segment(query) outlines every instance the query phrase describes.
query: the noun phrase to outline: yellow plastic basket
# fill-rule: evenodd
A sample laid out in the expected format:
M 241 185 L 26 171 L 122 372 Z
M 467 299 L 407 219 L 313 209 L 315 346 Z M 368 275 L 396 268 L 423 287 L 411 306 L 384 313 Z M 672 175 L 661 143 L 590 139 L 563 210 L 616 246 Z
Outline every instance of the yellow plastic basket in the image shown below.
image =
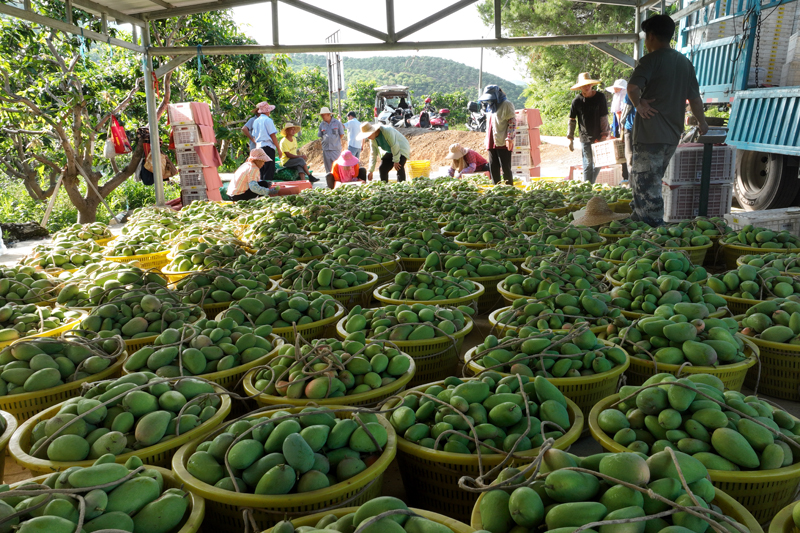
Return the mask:
M 800 530 L 796 526 L 793 519 L 793 511 L 797 502 L 792 502 L 781 510 L 770 523 L 768 533 L 796 533 Z
M 763 530 L 753 516 L 744 507 L 731 497 L 719 489 L 716 489 L 716 495 L 713 504 L 717 505 L 724 514 L 732 518 L 749 529 L 750 533 L 763 533 Z M 482 529 L 482 523 L 480 509 L 480 502 L 483 495 L 480 496 L 474 507 L 470 521 L 472 527 L 476 530 Z M 773 533 L 771 528 L 769 533 Z M 790 529 L 785 532 L 790 533 Z M 710 527 L 708 531 L 712 531 Z
M 467 521 L 470 517 L 478 495 L 459 488 L 458 481 L 463 476 L 477 477 L 480 473 L 477 454 L 460 454 L 429 449 L 398 437 L 397 442 L 398 453 L 397 457 L 404 486 L 412 488 L 406 492 L 412 506 L 440 512 L 458 520 Z M 555 441 L 554 448 L 565 450 L 578 439 L 583 429 L 584 417 L 577 405 L 568 399 L 568 410 L 571 426 L 565 435 Z M 499 464 L 507 457 L 503 454 L 483 454 L 481 459 L 485 472 Z M 508 462 L 508 466 L 519 466 L 531 462 L 538 456 L 539 448 L 518 453 L 531 461 L 514 459 Z M 442 380 L 414 388 L 413 390 L 423 391 L 431 385 L 443 385 Z M 397 405 L 398 400 L 390 400 L 382 409 L 390 409 Z M 399 396 L 405 396 L 410 391 L 406 391 Z
M 438 380 L 442 380 L 451 375 L 455 375 L 458 360 L 464 340 L 474 327 L 472 318 L 466 317 L 465 327 L 451 336 L 456 340 L 455 345 L 449 337 L 439 337 L 427 340 L 401 341 L 390 341 L 402 351 L 413 358 L 416 368 L 416 373 L 409 385 L 413 387 Z M 336 331 L 340 338 L 344 339 L 348 334 L 344 328 L 346 317 L 336 324 Z
M 395 457 L 397 450 L 397 437 L 391 424 L 384 417 L 378 417 L 379 422 L 387 429 L 388 441 L 383 453 L 376 461 L 360 473 L 344 482 L 320 490 L 297 494 L 277 495 L 261 495 L 238 493 L 217 488 L 198 480 L 188 472 L 186 465 L 199 444 L 212 437 L 213 433 L 209 432 L 182 446 L 172 458 L 172 471 L 188 490 L 204 498 L 209 512 L 204 521 L 204 530 L 217 533 L 241 533 L 246 528 L 242 508 L 253 508 L 253 517 L 260 530 L 266 530 L 285 518 L 286 514 L 310 514 L 318 510 L 334 506 L 352 498 L 347 504 L 360 505 L 380 495 L 384 473 Z M 336 413 L 337 418 L 345 418 L 349 413 Z M 270 412 L 254 414 L 253 417 L 263 417 Z M 299 408 L 285 409 L 291 413 L 298 412 Z
M 152 345 L 160 334 L 152 335 L 146 337 L 142 337 L 134 339 L 126 339 L 124 340 L 128 354 L 132 354 L 147 345 Z M 207 317 L 205 313 L 201 313 L 201 314 L 195 322 Z
M 605 278 L 612 286 L 617 287 L 621 286 L 626 282 L 617 280 L 612 277 L 617 271 L 619 267 L 615 266 L 606 273 Z
M 505 273 L 500 275 L 469 278 L 471 281 L 481 283 L 484 288 L 484 293 L 478 300 L 478 310 L 479 314 L 485 314 L 496 309 L 498 306 L 503 304 L 504 299 L 497 290 L 498 283 L 502 283 L 503 280 L 508 277 L 512 273 Z
M 411 511 L 422 517 L 447 527 L 454 533 L 474 533 L 474 529 L 463 523 L 439 514 L 419 509 L 412 508 Z M 359 507 L 349 507 L 323 512 L 292 520 L 292 523 L 296 529 L 303 526 L 311 527 L 315 526 L 323 517 L 332 514 L 338 518 L 357 511 Z M 274 533 L 273 528 L 263 533 Z
M 331 336 L 329 331 L 335 327 L 334 324 L 344 315 L 346 310 L 342 304 L 337 301 L 336 306 L 337 312 L 331 317 L 307 324 L 296 326 L 296 330 L 304 339 L 309 340 Z M 295 328 L 291 326 L 286 327 L 273 328 L 272 334 L 282 337 L 286 342 L 293 343 L 295 339 Z M 224 318 L 221 313 L 215 317 L 217 321 Z
M 629 237 L 632 235 L 630 234 L 609 234 L 601 233 L 600 235 L 604 238 L 610 243 L 613 243 L 623 238 Z
M 40 391 L 0 396 L 0 409 L 11 414 L 19 423 L 23 423 L 40 412 L 74 397 L 79 396 L 84 383 L 90 383 L 119 377 L 128 354 L 124 351 L 115 362 L 103 371 L 72 382 Z
M 530 298 L 532 295 L 521 295 L 513 293 L 503 288 L 502 285 L 504 280 L 502 280 L 497 283 L 496 288 L 497 292 L 502 296 L 506 303 L 512 305 L 515 300 L 523 298 Z
M 494 310 L 488 317 L 488 320 L 491 325 L 491 329 L 498 338 L 502 338 L 506 332 L 513 331 L 518 331 L 523 326 L 511 326 L 498 321 L 498 315 L 511 309 L 511 305 Z M 607 325 L 601 325 L 599 326 L 593 326 L 589 328 L 593 333 L 598 334 L 607 330 Z M 566 333 L 568 330 L 552 330 L 557 333 Z
M 170 532 L 173 533 L 197 533 L 202 526 L 205 515 L 205 500 L 200 496 L 186 490 L 189 504 L 186 512 L 180 526 Z M 176 477 L 171 470 L 153 465 L 148 468 L 158 470 L 163 479 L 165 490 L 171 488 L 182 488 L 182 484 Z M 41 475 L 11 485 L 10 489 L 17 489 L 28 483 L 43 483 L 49 474 L 47 475 Z
M 410 179 L 421 177 L 429 178 L 431 170 L 431 164 L 429 160 L 418 160 L 414 161 L 407 161 L 408 169 L 408 175 Z
M 62 404 L 57 404 L 35 415 L 21 425 L 17 432 L 13 435 L 9 447 L 10 455 L 21 466 L 30 470 L 33 475 L 49 474 L 56 471 L 61 471 L 74 466 L 88 467 L 94 463 L 94 459 L 71 462 L 56 462 L 31 456 L 28 452 L 32 444 L 31 439 L 31 433 L 38 422 L 52 418 L 58 413 Z M 230 412 L 231 408 L 230 396 L 226 395 L 221 397 L 221 403 L 216 413 L 208 420 L 192 430 L 164 442 L 161 442 L 149 447 L 116 456 L 115 462 L 124 463 L 131 457 L 135 456 L 140 458 L 144 464 L 156 466 L 169 467 L 171 459 L 179 447 L 216 427 L 223 422 Z M 222 388 L 217 390 L 222 393 Z
M 749 369 L 756 365 L 759 357 L 759 349 L 749 338 L 736 334 L 745 342 L 745 353 L 749 357 L 743 361 L 731 364 L 722 365 L 718 367 L 698 367 L 687 365 L 680 371 L 681 376 L 692 374 L 707 374 L 717 376 L 723 383 L 726 390 L 740 391 Z M 650 359 L 641 359 L 637 357 L 630 356 L 630 366 L 626 374 L 627 385 L 640 386 L 648 379 L 657 373 L 667 373 L 677 376 L 682 365 L 677 365 L 661 363 L 657 365 Z M 762 369 L 762 380 L 764 373 Z M 762 392 L 760 387 L 758 392 Z
M 104 246 L 115 239 L 117 237 L 114 236 L 95 240 L 95 243 L 100 246 Z
M 710 479 L 715 487 L 729 495 L 745 508 L 760 523 L 768 522 L 780 509 L 793 499 L 800 482 L 800 462 L 790 466 L 766 471 L 731 471 L 709 470 Z M 600 428 L 597 419 L 601 412 L 619 399 L 619 394 L 614 394 L 600 401 L 591 411 L 589 419 L 589 426 L 592 437 L 608 452 L 628 452 L 629 450 L 615 441 Z
M 749 336 L 746 338 L 758 347 L 759 352 L 760 368 L 760 380 L 759 376 L 759 365 L 755 365 L 748 370 L 744 383 L 750 388 L 754 388 L 758 383 L 758 392 L 777 398 L 795 401 L 800 401 L 800 346 L 783 343 L 772 342 Z
M 585 376 L 578 378 L 546 378 L 549 382 L 556 386 L 566 397 L 577 404 L 586 418 L 593 407 L 599 400 L 617 392 L 620 377 L 628 368 L 632 358 L 626 353 L 626 362 L 602 373 Z M 465 355 L 466 367 L 474 376 L 485 369 L 473 360 L 478 347 L 473 347 Z M 503 376 L 508 376 L 513 374 L 498 372 Z M 607 346 L 612 344 L 603 341 Z
M 752 300 L 734 297 L 722 294 L 717 294 L 727 302 L 727 306 L 731 313 L 738 315 L 746 313 L 749 308 L 762 302 L 764 300 Z
M 170 271 L 161 269 L 161 274 L 166 277 L 169 283 L 176 283 L 181 280 L 191 275 L 199 272 L 203 272 L 203 270 L 182 272 Z
M 87 315 L 87 311 L 79 311 L 83 314 L 73 320 L 57 328 L 10 341 L 6 341 L 0 342 L 0 349 L 20 341 L 34 338 L 51 337 L 57 337 L 65 332 L 73 329 L 79 325 L 80 323 Z
M 281 396 L 262 394 L 255 386 L 254 380 L 256 371 L 249 371 L 244 378 L 244 389 L 247 396 L 253 398 L 260 407 L 276 405 L 291 405 L 301 407 L 305 407 L 311 402 L 317 405 L 337 405 L 371 407 L 376 405 L 385 399 L 404 390 L 416 373 L 416 365 L 412 357 L 408 372 L 388 385 L 367 392 L 332 398 L 311 400 L 307 399 L 293 399 Z M 266 361 L 260 364 L 266 365 Z
M 545 209 L 545 211 L 551 213 L 556 216 L 559 217 L 563 216 L 571 212 L 571 205 L 570 207 L 569 205 L 564 207 L 558 208 Z
M 597 243 L 593 243 L 580 245 L 553 245 L 558 249 L 567 251 L 571 249 L 581 249 L 589 251 L 593 251 L 598 249 L 604 245 L 607 244 L 607 240 L 601 235 L 601 241 Z
M 404 271 L 412 272 L 416 272 L 420 270 L 424 264 L 427 258 L 417 258 L 401 257 L 401 265 Z
M 378 274 L 371 272 L 367 272 L 370 278 L 366 283 L 342 289 L 320 290 L 318 292 L 332 296 L 349 310 L 356 305 L 368 306 L 371 300 L 373 287 L 378 283 Z
M 677 251 L 675 250 L 685 251 L 689 256 L 690 262 L 695 265 L 703 265 L 707 252 L 713 246 L 713 242 L 701 246 L 679 247 L 674 247 L 664 248 L 665 251 Z
M 630 206 L 632 201 L 630 200 L 617 200 L 619 201 L 609 204 L 613 211 L 617 213 L 632 213 L 632 210 Z
M 377 283 L 383 283 L 391 279 L 393 279 L 396 274 L 401 271 L 400 262 L 401 264 L 401 259 L 395 255 L 395 259 L 377 264 L 365 265 L 360 265 L 358 266 L 367 272 L 374 273 L 378 276 Z
M 636 312 L 624 310 L 620 313 L 627 318 L 633 320 L 641 318 L 648 316 L 655 316 L 650 314 Z M 709 318 L 723 318 L 731 314 L 728 309 L 722 308 L 709 315 Z
M 757 248 L 748 246 L 720 243 L 718 243 L 725 261 L 726 267 L 729 271 L 737 268 L 737 260 L 740 256 L 747 255 L 761 255 L 767 253 L 800 253 L 800 248 L 796 249 L 774 248 Z
M 139 267 L 142 269 L 154 269 L 159 270 L 169 263 L 167 256 L 169 250 L 166 251 L 149 254 L 129 256 L 122 256 L 116 257 L 108 256 L 102 258 L 105 260 L 121 263 L 128 263 L 137 262 Z
M 17 421 L 12 414 L 5 411 L 0 411 L 0 415 L 5 419 L 6 425 L 6 429 L 0 437 L 0 472 L 4 473 L 5 469 L 5 465 L 6 451 L 11 438 L 15 432 L 18 425 Z M 0 474 L 0 481 L 4 480 L 2 479 L 3 474 Z
M 461 241 L 457 239 L 454 239 L 454 242 L 459 245 L 472 249 L 484 249 L 492 247 L 496 245 L 495 241 L 490 243 L 482 242 L 470 243 L 465 241 Z
M 477 300 L 485 293 L 485 289 L 483 285 L 477 282 L 472 282 L 477 286 L 477 290 L 471 294 L 464 297 L 439 300 L 424 301 L 410 300 L 403 300 L 388 298 L 380 295 L 379 290 L 390 284 L 388 283 L 377 287 L 373 292 L 374 298 L 385 305 L 398 305 L 405 304 L 412 305 L 416 303 L 421 303 L 435 305 L 453 305 L 451 306 L 466 305 Z

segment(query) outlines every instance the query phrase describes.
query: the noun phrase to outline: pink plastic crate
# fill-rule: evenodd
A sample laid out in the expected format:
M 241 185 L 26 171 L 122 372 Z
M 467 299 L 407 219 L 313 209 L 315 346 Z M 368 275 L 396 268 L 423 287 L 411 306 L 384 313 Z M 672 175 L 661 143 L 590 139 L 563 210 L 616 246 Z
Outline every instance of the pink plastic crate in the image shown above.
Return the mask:
M 701 180 L 703 152 L 703 144 L 686 144 L 679 145 L 665 172 L 663 182 L 670 185 L 699 184 Z M 735 177 L 736 155 L 736 150 L 733 146 L 722 145 L 712 147 L 711 183 L 732 183 Z
M 624 142 L 620 139 L 613 139 L 611 140 L 592 144 L 593 162 L 595 166 L 605 167 L 625 162 L 624 149 Z
M 672 222 L 686 220 L 696 217 L 699 213 L 700 191 L 700 185 L 686 185 L 672 186 L 662 183 L 662 195 L 664 203 L 664 222 Z M 710 185 L 707 216 L 722 216 L 731 212 L 732 192 L 732 183 L 715 183 Z
M 599 172 L 595 182 L 599 184 L 607 184 L 613 186 L 619 185 L 623 180 L 623 168 L 621 164 L 616 164 L 610 166 L 602 167 Z

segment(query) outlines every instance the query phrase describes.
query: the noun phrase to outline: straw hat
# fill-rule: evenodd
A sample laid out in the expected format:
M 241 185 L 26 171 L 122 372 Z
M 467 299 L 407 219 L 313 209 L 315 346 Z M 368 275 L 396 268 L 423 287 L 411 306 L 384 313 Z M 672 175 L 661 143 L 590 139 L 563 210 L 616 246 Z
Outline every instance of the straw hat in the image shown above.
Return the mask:
M 256 109 L 258 113 L 268 113 L 274 110 L 277 107 L 274 105 L 272 105 L 265 101 L 258 103 Z
M 320 115 L 327 114 L 332 114 L 331 110 L 327 107 L 323 107 L 320 111 L 319 113 Z
M 582 87 L 588 85 L 597 85 L 601 83 L 599 80 L 592 79 L 588 73 L 584 72 L 579 74 L 577 83 L 570 88 L 572 90 L 578 90 Z
M 605 224 L 614 220 L 620 220 L 629 217 L 629 213 L 616 213 L 610 209 L 606 201 L 603 197 L 595 196 L 590 199 L 586 206 L 584 214 L 573 221 L 573 225 L 594 226 Z
M 365 122 L 361 124 L 361 133 L 358 133 L 357 140 L 363 140 L 368 138 L 374 133 L 380 129 L 380 123 L 373 123 Z
M 272 160 L 265 152 L 262 148 L 256 148 L 250 152 L 249 156 L 248 161 L 254 161 L 258 160 L 268 162 Z
M 611 87 L 606 87 L 606 91 L 612 93 L 616 92 L 617 89 L 622 90 L 626 90 L 627 86 L 627 81 L 623 79 L 617 79 Z
M 286 130 L 290 128 L 300 128 L 300 126 L 291 122 L 286 122 L 288 123 L 285 123 L 280 133 L 285 136 L 286 134 Z
M 359 164 L 359 159 L 354 156 L 349 150 L 346 150 L 341 153 L 340 157 L 336 161 L 336 163 L 341 166 L 347 167 L 351 167 Z
M 458 143 L 455 143 L 449 146 L 449 153 L 445 157 L 445 159 L 460 159 L 466 156 L 469 151 L 468 149 L 462 146 Z

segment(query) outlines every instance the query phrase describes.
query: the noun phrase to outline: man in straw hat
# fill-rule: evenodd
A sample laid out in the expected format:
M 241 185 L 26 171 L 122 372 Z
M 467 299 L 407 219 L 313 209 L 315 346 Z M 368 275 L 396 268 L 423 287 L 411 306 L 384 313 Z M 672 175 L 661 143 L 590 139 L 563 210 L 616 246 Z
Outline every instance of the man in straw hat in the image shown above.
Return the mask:
M 361 124 L 361 133 L 357 136 L 358 140 L 370 140 L 370 157 L 368 179 L 372 180 L 379 153 L 381 153 L 381 163 L 379 167 L 379 174 L 382 181 L 387 182 L 389 172 L 393 167 L 397 172 L 397 182 L 405 181 L 406 175 L 404 165 L 410 157 L 410 146 L 408 141 L 400 132 L 389 126 L 378 123 L 366 123 Z
M 281 150 L 278 146 L 277 133 L 277 129 L 273 121 L 270 117 L 270 113 L 277 107 L 264 101 L 259 103 L 256 108 L 256 111 L 259 115 L 253 124 L 252 135 L 255 147 L 263 150 L 270 159 L 261 167 L 261 180 L 268 181 L 273 181 L 275 170 L 275 165 L 274 160 L 277 152 L 278 157 L 282 156 Z
M 627 87 L 627 93 L 636 111 L 633 130 L 633 161 L 630 181 L 633 192 L 632 219 L 644 222 L 655 227 L 663 224 L 662 178 L 679 142 L 684 126 L 686 101 L 688 100 L 693 114 L 698 121 L 700 132 L 704 134 L 708 130 L 696 75 L 692 63 L 687 57 L 669 46 L 675 32 L 675 23 L 668 15 L 655 15 L 642 22 L 642 30 L 646 33 L 645 43 L 648 53 L 642 57 L 632 74 Z
M 595 196 L 590 199 L 587 204 L 583 214 L 573 221 L 573 225 L 590 226 L 598 226 L 603 225 L 615 220 L 620 220 L 628 217 L 628 213 L 616 213 L 610 209 L 605 199 L 599 196 Z
M 300 130 L 300 126 L 290 122 L 286 122 L 281 132 L 283 137 L 279 144 L 283 154 L 281 161 L 282 168 L 292 168 L 297 169 L 299 179 L 306 177 L 310 181 L 315 182 L 319 180 L 311 175 L 311 171 L 307 168 L 305 157 L 298 154 L 296 136 Z
M 467 148 L 458 143 L 455 143 L 449 146 L 449 151 L 445 158 L 453 161 L 452 162 L 448 172 L 451 177 L 461 178 L 462 174 L 468 174 L 478 172 L 484 172 L 489 170 L 489 163 L 477 152 Z
M 345 131 L 344 127 L 339 120 L 333 117 L 331 110 L 327 107 L 323 107 L 319 113 L 322 119 L 318 129 L 318 137 L 320 138 L 323 152 L 323 159 L 326 173 L 330 173 L 333 163 L 339 156 L 342 150 L 342 142 L 345 135 Z
M 601 84 L 599 80 L 592 79 L 588 73 L 580 73 L 576 84 L 572 86 L 571 90 L 580 92 L 572 102 L 569 119 L 569 129 L 567 137 L 570 141 L 569 149 L 573 151 L 573 144 L 576 126 L 576 120 L 579 130 L 579 139 L 582 144 L 583 172 L 584 180 L 594 183 L 599 171 L 594 165 L 591 144 L 605 140 L 610 137 L 610 130 L 608 122 L 608 107 L 606 98 L 604 94 L 595 90 L 594 85 Z

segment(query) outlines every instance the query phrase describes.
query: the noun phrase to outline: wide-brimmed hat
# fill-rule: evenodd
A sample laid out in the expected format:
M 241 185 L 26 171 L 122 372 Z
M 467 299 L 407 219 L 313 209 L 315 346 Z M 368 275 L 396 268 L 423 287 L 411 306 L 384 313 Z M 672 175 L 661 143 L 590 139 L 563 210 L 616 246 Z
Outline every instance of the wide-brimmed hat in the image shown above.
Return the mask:
M 606 87 L 606 91 L 613 93 L 617 90 L 615 89 L 625 90 L 627 87 L 627 81 L 624 79 L 617 79 L 612 86 L 608 87 Z
M 354 156 L 349 150 L 346 150 L 341 153 L 339 158 L 335 161 L 338 165 L 347 167 L 351 167 L 359 164 L 359 159 Z
M 286 122 L 288 123 L 285 123 L 280 133 L 285 136 L 286 134 L 286 130 L 290 128 L 300 128 L 300 126 L 291 122 Z
M 589 85 L 597 85 L 601 83 L 600 81 L 592 78 L 588 73 L 584 72 L 579 74 L 577 83 L 570 88 L 572 90 L 579 90 L 581 87 Z
M 327 107 L 323 107 L 320 111 L 319 113 L 320 115 L 327 114 L 332 114 L 331 110 Z
M 276 105 L 272 105 L 265 101 L 258 103 L 256 109 L 258 113 L 268 113 L 275 109 Z
M 462 146 L 458 143 L 455 143 L 449 146 L 449 153 L 445 157 L 445 159 L 460 159 L 466 156 L 469 151 L 470 150 Z
M 254 161 L 258 160 L 266 162 L 272 161 L 272 159 L 266 154 L 264 150 L 260 148 L 256 148 L 250 152 L 249 156 L 248 161 Z
M 616 220 L 620 220 L 631 216 L 627 213 L 616 213 L 610 209 L 605 199 L 599 195 L 591 198 L 588 202 L 583 215 L 573 221 L 573 224 L 587 226 L 598 226 Z
M 362 140 L 367 138 L 380 129 L 380 123 L 373 123 L 365 122 L 361 124 L 361 132 L 356 136 L 357 140 Z

